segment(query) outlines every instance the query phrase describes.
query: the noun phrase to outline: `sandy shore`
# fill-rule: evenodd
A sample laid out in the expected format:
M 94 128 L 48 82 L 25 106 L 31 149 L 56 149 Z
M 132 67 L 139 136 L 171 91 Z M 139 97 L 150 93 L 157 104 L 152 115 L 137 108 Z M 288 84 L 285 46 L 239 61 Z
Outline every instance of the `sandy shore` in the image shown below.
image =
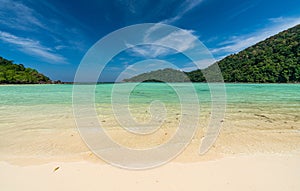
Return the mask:
M 114 191 L 112 190 L 151 191 L 156 190 L 160 191 L 205 190 L 225 190 L 236 191 L 240 190 L 247 191 L 265 191 L 269 190 L 276 191 L 298 191 L 300 188 L 300 170 L 299 166 L 300 162 L 300 155 L 253 155 L 251 156 L 238 156 L 212 161 L 208 161 L 193 163 L 170 163 L 161 167 L 144 171 L 132 171 L 120 169 L 107 165 L 84 162 L 67 163 L 63 162 L 54 162 L 41 165 L 20 167 L 1 162 L 0 167 L 1 171 L 0 176 L 0 188 L 5 191 L 22 190 L 38 191 L 69 190 L 77 191 L 87 190 L 91 191 L 96 190 Z
M 271 190 L 300 191 L 300 124 L 299 109 L 293 110 L 287 110 L 242 106 L 228 106 L 220 135 L 212 148 L 203 156 L 199 156 L 199 146 L 209 120 L 209 112 L 204 110 L 201 117 L 198 130 L 185 151 L 171 162 L 161 167 L 144 171 L 131 171 L 119 169 L 106 164 L 98 158 L 90 151 L 82 140 L 77 131 L 72 112 L 72 108 L 68 107 L 64 108 L 54 105 L 53 108 L 39 106 L 27 112 L 27 107 L 6 107 L 3 111 L 0 126 L 0 190 L 10 191 L 19 190 L 29 191 L 36 190 L 103 190 L 107 191 L 114 190 L 156 190 L 160 191 L 179 190 L 247 190 L 264 191 Z M 169 139 L 175 131 L 173 127 L 177 127 L 180 116 L 176 111 L 170 113 L 161 129 L 149 137 L 138 137 L 126 134 L 118 128 L 115 121 L 105 113 L 99 116 L 110 136 L 121 144 L 135 148 L 142 147 L 146 148 L 161 144 Z M 139 116 L 143 120 L 146 112 Z
M 26 112 L 19 108 L 15 112 L 21 112 L 14 115 L 6 115 L 7 120 L 2 119 L 3 123 L 0 124 L 0 161 L 9 163 L 15 165 L 29 165 L 42 164 L 59 161 L 70 162 L 78 162 L 85 161 L 99 163 L 104 163 L 94 155 L 88 148 L 81 138 L 76 128 L 71 107 L 64 110 L 58 110 L 58 108 L 49 109 L 49 106 L 45 112 L 41 108 L 37 108 L 35 112 Z M 300 119 L 297 111 L 284 114 L 271 111 L 273 110 L 262 111 L 255 109 L 228 107 L 226 116 L 223 123 L 220 135 L 212 148 L 203 156 L 199 156 L 199 146 L 209 120 L 209 112 L 203 114 L 199 122 L 199 127 L 190 144 L 182 154 L 174 160 L 176 162 L 194 162 L 214 160 L 237 155 L 270 154 L 281 154 L 300 153 Z M 103 126 L 111 138 L 122 145 L 132 148 L 150 148 L 163 143 L 169 140 L 175 132 L 178 125 L 178 116 L 176 112 L 172 112 L 166 120 L 165 124 L 156 132 L 148 136 L 142 136 L 131 134 L 121 129 L 110 116 L 100 116 Z

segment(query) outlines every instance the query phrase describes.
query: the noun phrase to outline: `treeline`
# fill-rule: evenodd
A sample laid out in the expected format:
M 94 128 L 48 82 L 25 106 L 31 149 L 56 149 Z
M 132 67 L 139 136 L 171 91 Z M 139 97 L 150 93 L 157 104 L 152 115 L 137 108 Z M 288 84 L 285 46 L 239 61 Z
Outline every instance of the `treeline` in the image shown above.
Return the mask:
M 297 26 L 282 32 L 244 50 L 236 54 L 231 55 L 214 64 L 206 69 L 202 70 L 197 70 L 185 73 L 192 82 L 205 82 L 206 80 L 203 73 L 209 74 L 211 78 L 210 81 L 213 81 L 215 70 L 218 65 L 220 69 L 225 82 L 263 83 L 287 83 L 300 82 L 300 25 Z M 186 79 L 182 78 L 179 71 L 168 69 L 142 74 L 126 80 L 127 82 L 136 81 L 134 82 L 161 78 L 162 75 L 166 82 L 179 82 L 186 81 Z M 218 74 L 214 76 L 218 79 Z M 220 79 L 215 80 L 220 82 Z M 182 79 L 178 81 L 175 79 Z
M 0 57 L 0 84 L 29 84 L 48 83 L 52 83 L 52 81 L 46 76 L 40 73 L 36 70 L 31 68 L 25 68 L 24 65 L 20 64 L 14 64 L 13 62 Z
M 297 26 L 282 32 L 263 41 L 240 52 L 240 53 L 231 55 L 214 64 L 218 64 L 223 76 L 225 82 L 244 82 L 267 83 L 283 83 L 300 82 L 300 25 Z M 205 79 L 201 71 L 195 71 L 189 72 L 186 74 L 190 77 L 191 81 L 198 82 L 203 82 Z
M 165 69 L 153 71 L 146 73 L 141 74 L 128 79 L 125 79 L 122 81 L 127 82 L 186 82 L 190 81 L 189 77 L 184 73 L 180 71 L 169 68 L 167 68 Z

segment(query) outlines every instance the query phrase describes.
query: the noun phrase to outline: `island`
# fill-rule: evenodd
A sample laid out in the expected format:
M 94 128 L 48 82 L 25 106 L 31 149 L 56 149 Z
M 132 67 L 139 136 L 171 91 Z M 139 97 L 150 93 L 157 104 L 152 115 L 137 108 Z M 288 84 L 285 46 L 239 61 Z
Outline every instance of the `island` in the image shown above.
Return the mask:
M 141 74 L 128 79 L 124 79 L 125 82 L 140 82 L 158 79 L 164 79 L 165 82 L 183 82 L 188 81 L 186 77 L 181 76 L 185 74 L 191 82 L 206 82 L 205 78 L 203 74 L 210 71 L 210 67 L 214 67 L 218 65 L 222 73 L 225 82 L 254 83 L 300 83 L 300 25 L 297 26 L 293 27 L 256 44 L 236 54 L 232 54 L 217 62 L 205 69 L 188 72 L 184 72 L 168 68 L 169 69 L 164 69 Z
M 27 68 L 22 64 L 14 64 L 13 61 L 8 60 L 0 56 L 0 84 L 53 84 L 53 83 L 57 84 L 62 83 L 60 80 L 56 81 L 53 81 L 48 77 L 34 69 L 27 67 Z

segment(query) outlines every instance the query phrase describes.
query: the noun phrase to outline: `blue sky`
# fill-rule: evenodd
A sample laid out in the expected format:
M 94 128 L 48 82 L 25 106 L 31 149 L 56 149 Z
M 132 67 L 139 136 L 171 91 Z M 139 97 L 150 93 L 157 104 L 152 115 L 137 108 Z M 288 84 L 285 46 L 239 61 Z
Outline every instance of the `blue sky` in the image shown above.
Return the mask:
M 239 51 L 281 31 L 300 24 L 300 0 L 292 0 L 288 1 L 276 0 L 192 0 L 185 1 L 171 0 L 146 1 L 142 0 L 91 0 L 87 1 L 47 0 L 40 1 L 32 0 L 0 0 L 0 56 L 36 69 L 54 80 L 72 81 L 78 65 L 88 49 L 101 38 L 113 31 L 130 25 L 142 23 L 163 23 L 182 28 L 194 35 L 211 51 L 214 57 L 218 60 L 228 55 Z M 132 51 L 118 55 L 120 57 L 106 68 L 100 79 L 104 81 L 113 81 L 120 72 L 124 70 L 134 62 L 149 58 L 149 52 L 141 52 L 142 49 L 133 50 L 141 54 L 133 56 Z M 187 59 L 177 56 L 180 61 L 179 68 L 188 71 L 194 69 Z M 183 40 L 183 47 L 187 43 Z

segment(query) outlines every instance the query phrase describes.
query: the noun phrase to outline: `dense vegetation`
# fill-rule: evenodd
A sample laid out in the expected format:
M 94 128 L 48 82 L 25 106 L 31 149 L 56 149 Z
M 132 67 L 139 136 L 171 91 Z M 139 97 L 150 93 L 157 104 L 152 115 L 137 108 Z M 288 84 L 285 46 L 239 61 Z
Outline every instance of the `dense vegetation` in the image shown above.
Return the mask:
M 231 55 L 216 63 L 220 67 L 225 82 L 247 82 L 270 83 L 300 82 L 300 25 L 299 25 L 282 32 L 240 52 L 240 53 Z M 190 80 L 197 82 L 201 82 L 205 80 L 201 71 L 193 71 L 186 74 L 192 79 Z
M 133 77 L 129 79 L 124 79 L 125 82 L 185 82 L 190 81 L 188 76 L 184 73 L 180 71 L 168 68 L 166 68 L 166 69 L 154 71 L 146 73 L 141 74 Z
M 214 70 L 210 70 L 218 65 L 222 73 L 225 82 L 268 83 L 277 83 L 300 82 L 300 25 L 299 25 L 282 32 L 242 51 L 237 54 L 230 55 L 206 69 L 201 71 L 199 70 L 184 73 L 194 82 L 204 82 L 205 80 L 203 73 L 207 73 Z M 168 74 L 162 74 L 165 70 L 143 74 L 126 80 L 127 81 L 143 81 L 147 79 L 157 79 L 157 76 L 165 76 L 165 81 L 170 82 L 176 81 L 177 77 L 172 77 L 172 75 L 178 76 L 179 71 L 168 69 Z
M 20 64 L 14 64 L 13 62 L 0 57 L 0 84 L 26 84 L 47 83 L 51 83 L 51 80 L 47 77 L 40 73 L 34 69 L 29 68 L 25 68 L 24 65 Z

